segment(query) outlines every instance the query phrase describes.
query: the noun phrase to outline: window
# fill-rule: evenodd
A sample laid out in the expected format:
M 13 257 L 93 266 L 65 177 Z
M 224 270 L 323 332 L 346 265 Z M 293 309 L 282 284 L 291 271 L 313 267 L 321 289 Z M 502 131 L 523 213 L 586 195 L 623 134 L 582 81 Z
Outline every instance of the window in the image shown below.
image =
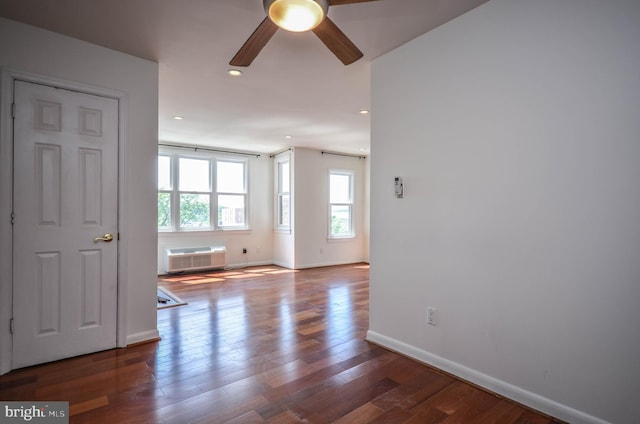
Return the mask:
M 186 229 L 207 229 L 211 227 L 210 210 L 211 212 L 211 188 L 210 161 L 206 159 L 199 159 L 179 157 L 178 159 L 179 191 L 179 227 Z
M 245 162 L 217 161 L 217 198 L 218 202 L 217 206 L 218 214 L 217 218 L 219 227 L 245 227 L 246 223 L 246 191 Z
M 172 211 L 171 207 L 172 203 L 172 187 L 171 156 L 161 155 L 158 158 L 158 228 L 164 230 L 172 228 Z
M 227 160 L 205 155 L 186 155 L 162 152 L 158 158 L 158 230 L 175 231 L 230 229 L 247 229 L 247 160 Z
M 335 171 L 331 170 L 329 176 L 329 238 L 350 238 L 354 237 L 353 222 L 353 185 L 354 173 L 350 171 Z
M 285 230 L 290 229 L 291 222 L 290 199 L 290 165 L 289 154 L 287 156 L 276 160 L 276 225 L 276 229 L 280 229 Z

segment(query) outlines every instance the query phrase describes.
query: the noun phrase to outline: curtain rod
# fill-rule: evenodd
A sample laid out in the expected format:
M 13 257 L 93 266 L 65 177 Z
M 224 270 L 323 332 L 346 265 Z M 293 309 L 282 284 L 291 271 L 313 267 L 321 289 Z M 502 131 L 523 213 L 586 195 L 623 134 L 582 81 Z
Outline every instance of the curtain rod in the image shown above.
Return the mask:
M 273 158 L 279 155 L 288 151 L 292 151 L 293 150 L 292 148 L 288 148 L 288 149 L 283 150 L 279 152 L 272 154 L 268 157 Z
M 327 154 L 340 156 L 353 157 L 361 159 L 365 159 L 368 157 L 363 155 L 358 155 L 341 153 L 325 151 L 321 151 L 321 153 L 322 155 Z
M 261 155 L 256 153 L 242 152 L 225 150 L 208 148 L 204 147 L 189 146 L 181 145 L 176 145 L 159 143 L 158 146 L 169 147 L 187 149 L 191 149 L 195 151 L 201 150 L 203 151 L 207 151 L 225 153 L 231 154 L 251 156 L 260 157 Z

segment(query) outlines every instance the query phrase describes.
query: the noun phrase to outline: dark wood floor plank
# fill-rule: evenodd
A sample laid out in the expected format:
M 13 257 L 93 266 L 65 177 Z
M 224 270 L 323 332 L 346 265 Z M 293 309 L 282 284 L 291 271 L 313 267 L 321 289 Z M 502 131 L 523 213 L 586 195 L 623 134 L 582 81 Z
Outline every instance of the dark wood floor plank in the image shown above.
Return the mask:
M 413 411 L 413 415 L 407 420 L 401 424 L 439 424 L 449 417 L 448 415 L 441 411 L 437 409 L 430 407 L 426 407 Z
M 476 421 L 487 424 L 513 424 L 522 416 L 525 411 L 523 407 L 503 399 L 502 399 L 488 410 L 476 417 Z
M 158 328 L 162 337 L 161 341 L 107 351 L 14 371 L 0 378 L 0 400 L 66 400 L 70 402 L 71 424 L 132 423 L 150 424 L 221 423 L 312 423 L 364 424 L 381 423 L 429 424 L 442 423 L 559 424 L 549 418 L 460 381 L 448 375 L 365 341 L 369 316 L 369 285 L 367 264 L 357 264 L 304 270 L 289 270 L 273 266 L 160 277 L 158 283 L 186 301 L 187 305 L 158 311 Z
M 371 422 L 378 417 L 384 413 L 385 411 L 368 401 L 367 403 L 353 410 L 335 421 L 335 424 L 366 424 Z
M 398 406 L 408 410 L 412 410 L 442 390 L 456 381 L 451 377 L 436 372 L 428 368 L 421 367 L 424 369 L 417 370 L 415 375 L 404 383 L 375 400 L 374 404 L 385 410 Z
M 373 419 L 368 423 L 373 424 L 401 423 L 405 422 L 413 416 L 406 410 L 398 407 L 394 407 L 377 417 Z
M 555 421 L 544 416 L 529 410 L 526 410 L 515 422 L 514 424 L 550 424 L 559 423 L 559 421 Z
M 368 375 L 343 383 L 336 379 L 339 383 L 334 386 L 325 388 L 304 400 L 295 404 L 290 405 L 290 409 L 297 413 L 297 415 L 311 422 L 333 422 L 343 416 L 365 404 L 398 385 L 394 381 L 381 375 L 377 376 L 372 375 Z M 349 396 L 342 396 L 341 393 L 349 393 Z

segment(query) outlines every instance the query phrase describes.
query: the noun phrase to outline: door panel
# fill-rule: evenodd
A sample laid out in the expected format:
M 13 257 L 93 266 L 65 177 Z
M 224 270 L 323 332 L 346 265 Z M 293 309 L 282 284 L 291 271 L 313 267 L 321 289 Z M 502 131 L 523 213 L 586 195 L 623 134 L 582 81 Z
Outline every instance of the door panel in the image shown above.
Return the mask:
M 39 318 L 37 332 L 37 336 L 48 334 L 59 333 L 60 329 L 60 318 L 61 314 L 60 307 L 60 290 L 61 286 L 60 275 L 60 252 L 50 252 L 48 253 L 37 253 L 37 299 L 36 312 Z
M 107 233 L 117 235 L 118 100 L 26 82 L 15 81 L 14 153 L 13 304 L 14 329 L 13 340 L 13 368 L 17 368 L 116 347 L 117 287 L 117 239 L 111 242 L 98 239 Z

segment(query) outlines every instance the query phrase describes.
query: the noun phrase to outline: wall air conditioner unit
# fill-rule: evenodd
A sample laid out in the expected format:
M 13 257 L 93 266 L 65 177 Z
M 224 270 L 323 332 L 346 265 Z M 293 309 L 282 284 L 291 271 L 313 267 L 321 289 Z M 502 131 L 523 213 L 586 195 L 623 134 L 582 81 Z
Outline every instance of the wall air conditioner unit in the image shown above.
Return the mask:
M 165 271 L 169 273 L 199 271 L 209 269 L 223 268 L 227 266 L 226 253 L 226 248 L 224 247 L 204 247 L 182 248 L 172 248 L 166 249 L 166 254 Z

